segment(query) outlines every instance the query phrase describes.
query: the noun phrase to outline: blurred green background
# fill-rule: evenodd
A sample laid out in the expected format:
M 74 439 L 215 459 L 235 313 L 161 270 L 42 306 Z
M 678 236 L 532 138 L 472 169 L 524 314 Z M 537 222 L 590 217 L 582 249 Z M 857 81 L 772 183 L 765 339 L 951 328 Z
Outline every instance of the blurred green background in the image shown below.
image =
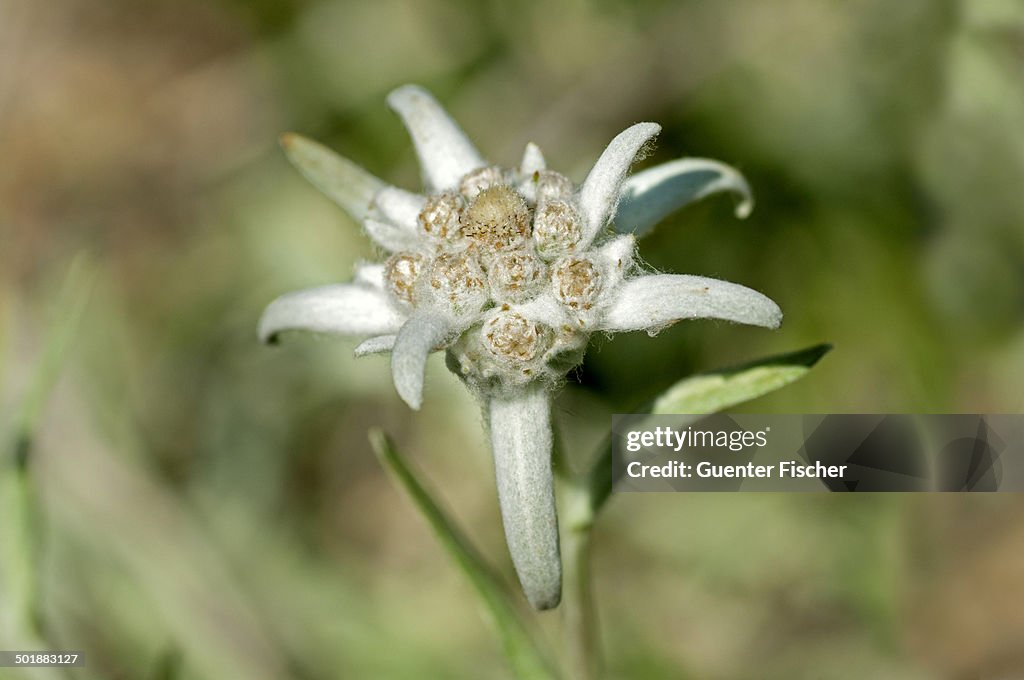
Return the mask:
M 412 414 L 393 392 L 386 358 L 352 359 L 353 342 L 309 338 L 266 349 L 255 341 L 261 308 L 284 291 L 348 279 L 356 262 L 375 255 L 358 227 L 287 165 L 275 139 L 289 129 L 314 137 L 400 187 L 420 187 L 411 143 L 383 99 L 392 87 L 415 81 L 433 90 L 492 161 L 512 166 L 529 140 L 540 144 L 551 165 L 579 181 L 613 135 L 638 120 L 657 120 L 665 128 L 647 165 L 689 154 L 725 160 L 746 173 L 759 202 L 749 220 L 735 220 L 730 198 L 714 197 L 673 216 L 640 245 L 643 259 L 660 270 L 720 277 L 759 289 L 778 301 L 787 316 L 779 332 L 704 321 L 679 324 L 652 339 L 642 333 L 597 339 L 556 413 L 573 447 L 595 447 L 615 411 L 630 411 L 684 375 L 826 341 L 836 348 L 801 382 L 745 406 L 751 412 L 1020 412 L 1024 398 L 1024 2 L 1009 0 L 736 0 L 732 2 L 422 0 L 3 0 L 0 4 L 0 374 L 3 439 L 1 475 L 10 481 L 17 452 L 30 454 L 35 530 L 19 539 L 12 508 L 0 509 L 0 649 L 24 648 L 28 629 L 48 648 L 85 650 L 89 667 L 71 673 L 0 669 L 0 678 L 304 679 L 510 677 L 475 600 L 420 518 L 375 462 L 364 435 L 375 424 L 390 432 L 502 574 L 514 581 L 500 529 L 491 468 L 474 403 L 436 356 L 429 366 L 424 410 Z M 1024 676 L 1024 500 L 1016 496 L 646 495 L 615 497 L 596 531 L 596 589 L 612 678 L 1004 678 Z M 28 442 L 15 445 L 45 346 L 68 322 L 58 292 L 76 260 L 70 295 L 90 289 L 81 322 L 69 335 L 62 369 Z M 541 617 L 556 647 L 562 634 L 556 612 Z

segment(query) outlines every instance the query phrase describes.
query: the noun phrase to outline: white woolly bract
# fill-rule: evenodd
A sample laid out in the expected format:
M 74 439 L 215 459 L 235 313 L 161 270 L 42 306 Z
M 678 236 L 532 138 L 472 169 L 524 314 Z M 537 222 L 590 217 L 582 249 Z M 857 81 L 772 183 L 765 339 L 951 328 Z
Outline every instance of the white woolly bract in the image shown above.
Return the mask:
M 486 404 L 500 506 L 508 547 L 520 582 L 528 600 L 535 608 L 543 610 L 557 606 L 561 597 L 561 567 L 558 530 L 551 464 L 552 439 L 549 398 L 546 389 L 532 388 L 511 396 L 493 397 Z
M 451 325 L 440 315 L 428 313 L 415 313 L 401 328 L 396 337 L 392 351 L 392 376 L 397 391 L 404 401 L 413 409 L 419 409 L 421 405 L 426 361 L 428 356 L 451 333 Z
M 278 298 L 269 305 L 260 319 L 258 335 L 263 342 L 272 342 L 281 332 L 299 330 L 323 333 L 356 336 L 397 332 L 405 321 L 404 315 L 395 308 L 381 290 L 367 285 L 349 284 L 333 284 L 291 293 Z
M 628 178 L 623 182 L 615 221 L 619 231 L 630 232 L 639 237 L 647 232 L 668 215 L 690 203 L 717 192 L 728 191 L 738 194 L 741 199 L 735 210 L 736 216 L 742 219 L 748 217 L 753 208 L 753 196 L 750 188 L 744 177 L 734 168 L 714 160 L 699 158 L 684 158 L 662 164 L 642 171 Z
M 485 165 L 484 160 L 466 135 L 429 92 L 418 86 L 407 85 L 394 90 L 388 97 L 388 103 L 401 117 L 415 145 L 427 186 L 436 191 L 456 188 L 461 178 L 469 172 Z
M 588 175 L 580 189 L 579 196 L 579 206 L 583 221 L 582 246 L 588 246 L 602 229 L 612 218 L 619 199 L 620 188 L 632 163 L 643 146 L 661 131 L 660 125 L 647 122 L 634 125 L 617 135 L 608 146 Z
M 655 331 L 681 319 L 712 318 L 777 329 L 781 322 L 782 312 L 772 300 L 758 292 L 737 284 L 704 277 L 662 274 L 641 277 L 625 281 L 621 286 L 613 303 L 607 310 L 600 324 L 603 330 L 614 332 L 646 329 Z

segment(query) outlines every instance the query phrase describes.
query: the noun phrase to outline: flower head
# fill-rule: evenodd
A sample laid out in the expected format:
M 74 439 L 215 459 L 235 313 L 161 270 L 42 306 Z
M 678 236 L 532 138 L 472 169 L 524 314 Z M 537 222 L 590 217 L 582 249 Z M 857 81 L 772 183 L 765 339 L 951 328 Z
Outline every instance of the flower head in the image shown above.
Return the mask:
M 680 206 L 716 191 L 730 190 L 745 198 L 736 212 L 745 217 L 751 206 L 749 188 L 735 169 L 706 159 L 681 159 L 626 177 L 635 157 L 661 130 L 655 123 L 637 123 L 614 138 L 580 185 L 547 167 L 540 149 L 529 143 L 518 167 L 509 169 L 489 164 L 428 91 L 406 85 L 389 94 L 388 103 L 402 117 L 416 148 L 427 190 L 421 195 L 390 186 L 320 145 L 293 134 L 282 138 L 288 155 L 306 177 L 362 223 L 368 236 L 389 255 L 382 264 L 360 265 L 352 283 L 325 286 L 285 295 L 270 303 L 260 322 L 259 337 L 270 342 L 284 331 L 303 330 L 366 337 L 355 354 L 391 352 L 392 377 L 398 393 L 414 410 L 421 406 L 425 364 L 429 353 L 445 350 L 448 365 L 477 396 L 484 409 L 492 447 L 503 520 L 513 561 L 529 601 L 539 608 L 555 607 L 560 599 L 561 570 L 551 468 L 550 393 L 581 360 L 591 333 L 661 329 L 682 319 L 713 318 L 774 328 L 782 321 L 779 307 L 764 295 L 740 285 L 697 276 L 640 273 L 633 267 L 637 237 Z

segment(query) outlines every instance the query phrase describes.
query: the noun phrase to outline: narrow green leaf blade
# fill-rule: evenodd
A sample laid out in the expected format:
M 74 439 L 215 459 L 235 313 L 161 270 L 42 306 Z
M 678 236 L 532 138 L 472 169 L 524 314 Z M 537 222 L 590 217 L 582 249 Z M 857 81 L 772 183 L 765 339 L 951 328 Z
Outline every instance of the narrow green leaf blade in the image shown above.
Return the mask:
M 352 162 L 319 143 L 294 133 L 283 134 L 280 142 L 288 158 L 306 179 L 358 221 L 365 219 L 376 192 L 388 185 Z
M 653 414 L 708 414 L 720 411 L 779 389 L 803 377 L 833 347 L 828 344 L 820 344 L 798 351 L 769 357 L 726 369 L 691 376 L 678 382 L 656 399 L 649 409 L 642 410 Z M 614 481 L 612 473 L 612 444 L 610 436 L 602 444 L 602 450 L 586 478 L 589 491 L 591 512 L 594 517 L 610 496 Z
M 21 403 L 19 418 L 14 425 L 14 439 L 12 443 L 16 457 L 27 455 L 44 408 L 61 374 L 68 351 L 73 341 L 90 295 L 95 275 L 95 267 L 87 255 L 82 252 L 72 260 L 54 306 L 52 326 L 46 337 L 42 355 L 34 370 L 29 388 Z
M 822 344 L 796 352 L 775 356 L 727 369 L 692 376 L 679 381 L 655 400 L 650 412 L 654 414 L 703 414 L 714 413 L 779 389 L 803 377 L 818 360 L 831 349 L 830 345 Z
M 524 679 L 549 679 L 557 677 L 538 643 L 534 634 L 507 590 L 475 549 L 433 498 L 395 449 L 389 438 L 380 430 L 374 429 L 368 434 L 371 444 L 380 461 L 411 499 L 416 507 L 428 522 L 445 550 L 471 582 L 490 616 L 499 634 L 505 651 L 517 676 Z

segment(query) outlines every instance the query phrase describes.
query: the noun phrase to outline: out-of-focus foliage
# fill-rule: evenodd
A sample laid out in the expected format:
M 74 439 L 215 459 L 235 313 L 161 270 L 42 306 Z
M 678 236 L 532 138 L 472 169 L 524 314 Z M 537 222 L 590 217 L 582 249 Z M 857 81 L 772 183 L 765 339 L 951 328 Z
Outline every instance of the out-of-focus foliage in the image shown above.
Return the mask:
M 257 345 L 254 325 L 263 306 L 280 292 L 345 279 L 370 250 L 355 225 L 288 166 L 275 141 L 287 129 L 321 140 L 392 183 L 418 187 L 412 146 L 382 99 L 390 88 L 409 81 L 430 86 L 494 162 L 513 164 L 528 140 L 578 181 L 614 133 L 637 120 L 657 120 L 665 129 L 648 164 L 688 155 L 719 158 L 743 169 L 759 201 L 750 219 L 738 221 L 729 198 L 712 198 L 667 219 L 640 247 L 650 268 L 725 278 L 764 291 L 787 313 L 779 332 L 702 321 L 598 343 L 560 403 L 559 419 L 570 443 L 591 450 L 607 430 L 609 413 L 636 408 L 686 375 L 828 340 L 836 348 L 808 378 L 745 407 L 752 411 L 1020 411 L 1024 403 L 1024 4 L 1017 0 L 638 2 L 413 0 L 2 0 L 0 15 L 0 475 L 10 475 L 17 418 L 51 332 L 56 294 L 76 253 L 85 252 L 96 269 L 90 300 L 65 358 L 63 373 L 37 424 L 30 463 L 41 514 L 37 622 L 48 646 L 86 650 L 89 666 L 64 678 L 479 678 L 508 673 L 470 592 L 409 505 L 398 498 L 365 442 L 368 427 L 382 425 L 425 472 L 461 525 L 509 580 L 493 481 L 475 405 L 439 362 L 432 364 L 423 413 L 410 413 L 393 393 L 385 358 L 352 359 L 352 342 L 307 339 L 272 349 Z M 732 495 L 634 495 L 613 499 L 595 537 L 597 594 L 612 675 L 657 678 L 926 678 L 1010 676 L 1024 672 L 1024 507 L 1017 498 Z M 0 648 L 11 649 L 12 599 L 0 599 Z M 0 678 L 49 678 L 53 673 L 0 670 Z M 541 617 L 556 641 L 558 614 Z
M 547 680 L 555 677 L 555 669 L 534 633 L 533 625 L 524 615 L 511 593 L 493 573 L 489 566 L 438 504 L 432 494 L 420 483 L 417 473 L 410 467 L 383 432 L 374 428 L 369 434 L 370 442 L 378 458 L 430 526 L 439 542 L 473 587 L 492 623 L 518 679 Z

